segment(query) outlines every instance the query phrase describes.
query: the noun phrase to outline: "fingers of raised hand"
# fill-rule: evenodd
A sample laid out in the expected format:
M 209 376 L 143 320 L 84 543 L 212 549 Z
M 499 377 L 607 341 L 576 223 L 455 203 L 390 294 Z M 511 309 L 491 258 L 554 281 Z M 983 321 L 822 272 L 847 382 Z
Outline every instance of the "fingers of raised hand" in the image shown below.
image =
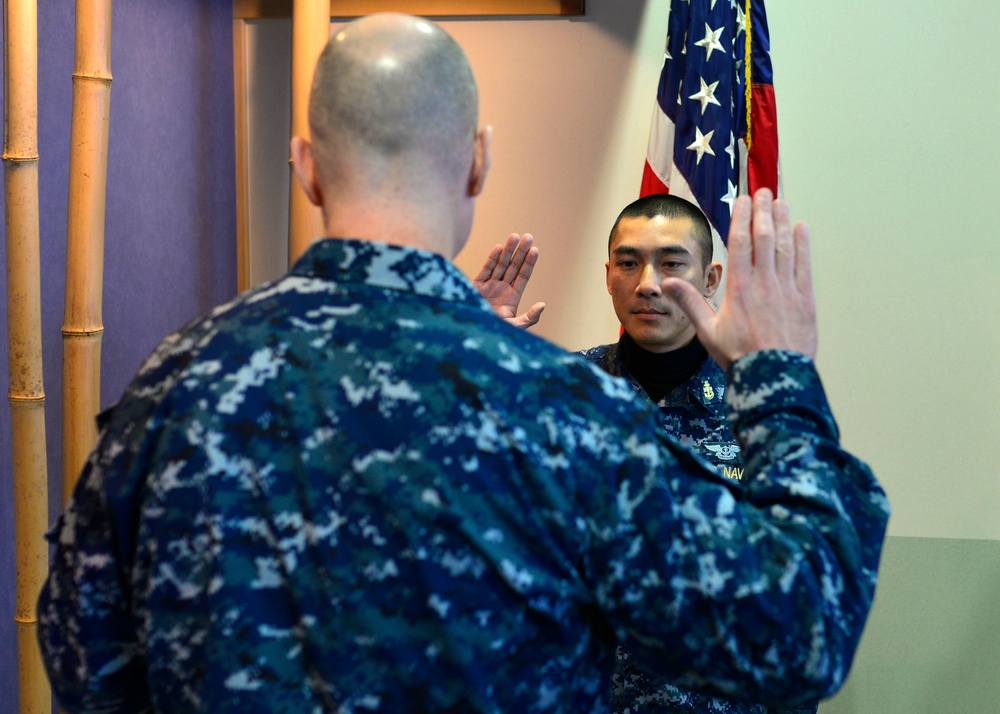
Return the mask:
M 501 279 L 509 284 L 514 285 L 519 276 L 533 245 L 533 236 L 528 233 L 519 236 L 519 240 L 511 246 L 510 256 Z M 533 267 L 533 262 L 528 267 L 530 277 L 530 271 Z M 512 234 L 512 238 L 518 234 Z
M 800 223 L 795 226 L 793 237 L 796 246 L 795 259 L 795 283 L 798 295 L 801 317 L 805 326 L 804 341 L 799 350 L 811 357 L 815 357 L 817 351 L 818 341 L 816 326 L 816 314 L 815 295 L 813 290 L 811 270 L 810 237 L 808 228 L 804 223 Z
M 728 241 L 728 249 L 729 275 L 727 279 L 731 284 L 734 280 L 743 278 L 751 268 L 753 243 L 751 237 L 752 202 L 748 196 L 740 196 L 735 201 L 731 219 Z
M 711 347 L 699 328 L 699 336 L 711 353 L 713 348 L 723 353 L 712 357 L 732 360 L 759 349 L 791 349 L 811 355 L 815 354 L 815 325 L 809 261 L 809 233 L 803 224 L 792 228 L 789 207 L 782 200 L 774 200 L 770 189 L 760 189 L 752 197 L 740 197 L 734 206 L 729 239 L 728 285 L 718 321 L 714 321 L 711 336 L 717 342 Z
M 484 283 L 492 279 L 497 267 L 504 248 L 503 244 L 496 244 L 489 252 L 483 266 L 474 279 L 474 283 Z
M 763 188 L 755 192 L 753 199 L 752 235 L 754 271 L 770 276 L 775 270 L 775 234 L 773 197 L 769 189 Z
M 531 247 L 525 252 L 523 260 L 512 283 L 513 288 L 519 293 L 523 292 L 533 272 L 539 256 L 539 250 L 535 247 Z
M 812 289 L 808 229 L 802 224 L 792 227 L 789 208 L 783 200 L 773 200 L 769 189 L 760 189 L 753 197 L 754 210 L 751 230 L 753 249 L 753 269 L 746 272 L 747 280 L 742 296 L 744 316 L 750 326 L 752 339 L 746 344 L 746 349 L 791 349 L 814 357 L 816 349 L 815 304 Z
M 683 280 L 676 278 L 670 278 L 664 282 L 664 288 L 668 294 L 687 316 L 690 321 L 695 328 L 706 349 L 712 350 L 711 344 L 715 336 L 714 325 L 717 319 L 717 314 L 712 306 L 694 286 Z
M 503 246 L 496 265 L 494 268 L 492 278 L 498 280 L 502 280 L 509 282 L 507 278 L 507 273 L 511 270 L 511 265 L 516 256 L 521 238 L 520 234 L 511 233 L 507 238 Z
M 810 248 L 810 234 L 806 223 L 800 223 L 795 226 L 793 236 L 795 247 L 795 281 L 800 293 L 812 295 L 811 257 Z
M 784 201 L 776 200 L 773 205 L 773 218 L 775 239 L 774 244 L 776 273 L 782 284 L 792 285 L 795 281 L 796 259 L 796 246 L 794 241 L 789 209 Z

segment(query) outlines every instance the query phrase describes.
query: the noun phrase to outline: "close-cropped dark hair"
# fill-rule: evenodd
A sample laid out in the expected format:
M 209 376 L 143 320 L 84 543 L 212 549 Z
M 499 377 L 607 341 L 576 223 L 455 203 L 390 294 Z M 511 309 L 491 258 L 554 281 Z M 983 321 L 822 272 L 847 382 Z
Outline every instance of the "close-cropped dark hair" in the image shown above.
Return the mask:
M 652 219 L 657 217 L 672 218 L 690 218 L 693 224 L 693 235 L 700 248 L 703 268 L 707 267 L 713 259 L 713 241 L 710 225 L 705 215 L 695 204 L 672 194 L 652 194 L 634 201 L 623 209 L 614 223 L 609 236 L 609 253 L 620 222 L 626 218 L 643 218 Z

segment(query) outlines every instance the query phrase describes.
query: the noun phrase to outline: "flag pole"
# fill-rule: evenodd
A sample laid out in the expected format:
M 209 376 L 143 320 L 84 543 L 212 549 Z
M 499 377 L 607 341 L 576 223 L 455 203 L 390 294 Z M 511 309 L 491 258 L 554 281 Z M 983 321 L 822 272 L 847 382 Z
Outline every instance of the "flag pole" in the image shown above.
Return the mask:
M 107 163 L 111 83 L 110 58 L 111 0 L 76 0 L 76 41 L 73 92 L 67 233 L 66 284 L 63 329 L 63 504 L 68 502 L 79 474 L 97 439 L 95 418 L 100 409 L 100 364 L 103 329 L 102 304 Z
M 51 696 L 38 648 L 36 601 L 48 568 L 48 548 L 43 536 L 47 526 L 47 478 L 41 333 L 37 119 L 37 6 L 35 0 L 5 0 L 4 5 L 4 142 L 3 159 L 5 175 L 9 381 L 13 458 L 16 568 L 15 617 L 17 640 L 20 711 L 24 714 L 50 710 Z
M 313 74 L 318 57 L 329 38 L 330 16 L 330 0 L 294 0 L 292 23 L 292 67 L 291 96 L 292 111 L 291 134 L 308 138 L 308 102 Z M 290 159 L 289 243 L 288 258 L 290 267 L 314 240 L 324 234 L 321 211 L 311 204 L 295 177 Z

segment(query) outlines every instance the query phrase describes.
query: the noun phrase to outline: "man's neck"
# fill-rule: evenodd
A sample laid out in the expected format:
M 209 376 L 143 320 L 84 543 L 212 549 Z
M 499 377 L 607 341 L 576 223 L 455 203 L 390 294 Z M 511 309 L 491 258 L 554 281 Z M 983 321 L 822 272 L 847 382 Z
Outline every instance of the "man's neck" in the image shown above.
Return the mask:
M 630 373 L 654 402 L 658 402 L 696 373 L 707 357 L 707 353 L 696 337 L 686 345 L 670 352 L 660 353 L 653 353 L 641 347 L 627 333 L 623 333 L 619 343 L 623 360 Z
M 463 246 L 468 234 L 461 236 L 461 228 L 453 206 L 442 201 L 411 201 L 411 197 L 386 199 L 383 194 L 350 193 L 349 189 L 339 193 L 332 191 L 325 192 L 333 197 L 324 202 L 324 226 L 327 236 L 374 241 L 435 252 L 452 261 Z

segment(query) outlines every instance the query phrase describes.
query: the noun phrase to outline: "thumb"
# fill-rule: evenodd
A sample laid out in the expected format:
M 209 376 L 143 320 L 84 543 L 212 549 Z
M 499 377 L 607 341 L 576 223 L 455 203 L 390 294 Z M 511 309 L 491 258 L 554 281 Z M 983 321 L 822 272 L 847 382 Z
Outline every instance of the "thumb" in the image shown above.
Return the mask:
M 710 304 L 694 286 L 682 279 L 672 278 L 664 282 L 664 289 L 683 311 L 697 331 L 699 337 L 703 337 L 706 331 L 710 330 L 717 316 L 715 311 Z
M 545 303 L 539 302 L 532 305 L 526 313 L 520 318 L 521 322 L 518 326 L 526 329 L 534 325 L 538 322 L 545 307 Z

